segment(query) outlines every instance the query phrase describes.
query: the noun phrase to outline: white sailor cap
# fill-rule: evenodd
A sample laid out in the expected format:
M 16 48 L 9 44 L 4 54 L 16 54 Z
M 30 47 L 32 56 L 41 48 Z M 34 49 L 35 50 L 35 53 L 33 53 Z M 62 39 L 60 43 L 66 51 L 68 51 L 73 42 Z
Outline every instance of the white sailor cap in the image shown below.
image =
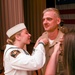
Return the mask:
M 24 23 L 20 23 L 16 25 L 9 29 L 6 33 L 6 34 L 9 38 L 16 33 L 20 31 L 25 28 L 26 28 L 25 24 Z

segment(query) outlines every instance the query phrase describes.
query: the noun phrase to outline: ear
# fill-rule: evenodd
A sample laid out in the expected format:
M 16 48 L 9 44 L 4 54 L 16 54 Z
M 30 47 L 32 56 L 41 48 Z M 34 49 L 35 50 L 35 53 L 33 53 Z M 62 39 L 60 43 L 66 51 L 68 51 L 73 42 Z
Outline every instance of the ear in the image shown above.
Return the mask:
M 57 18 L 57 24 L 59 25 L 61 21 L 61 19 L 59 18 Z
M 15 36 L 16 40 L 20 40 L 20 35 L 16 34 Z

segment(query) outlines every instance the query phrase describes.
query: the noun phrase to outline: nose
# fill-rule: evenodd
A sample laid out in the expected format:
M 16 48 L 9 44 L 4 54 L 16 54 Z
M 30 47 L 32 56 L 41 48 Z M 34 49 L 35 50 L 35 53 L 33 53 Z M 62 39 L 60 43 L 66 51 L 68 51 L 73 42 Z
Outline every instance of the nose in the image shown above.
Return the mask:
M 31 34 L 29 33 L 30 38 L 31 36 Z
M 47 20 L 45 18 L 43 21 L 43 24 L 46 24 L 47 22 Z

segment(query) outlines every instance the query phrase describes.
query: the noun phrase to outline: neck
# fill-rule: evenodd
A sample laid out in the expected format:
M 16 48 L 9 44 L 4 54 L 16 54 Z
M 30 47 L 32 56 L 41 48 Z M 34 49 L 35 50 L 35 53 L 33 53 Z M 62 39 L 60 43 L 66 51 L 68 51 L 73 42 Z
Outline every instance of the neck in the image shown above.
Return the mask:
M 59 30 L 57 29 L 51 32 L 48 32 L 48 35 L 49 39 L 53 40 L 57 37 L 58 33 Z
M 24 44 L 22 44 L 18 42 L 14 42 L 14 45 L 22 49 L 25 49 L 26 51 L 26 45 Z

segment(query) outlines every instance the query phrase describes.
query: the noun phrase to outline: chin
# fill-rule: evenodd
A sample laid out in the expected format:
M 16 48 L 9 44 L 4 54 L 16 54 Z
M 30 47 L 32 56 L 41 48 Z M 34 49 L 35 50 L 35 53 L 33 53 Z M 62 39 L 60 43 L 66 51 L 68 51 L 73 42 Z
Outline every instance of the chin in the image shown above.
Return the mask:
M 30 44 L 30 42 L 26 43 L 29 44 Z
M 45 29 L 45 31 L 50 31 L 47 29 Z
M 44 28 L 46 31 L 50 29 L 48 28 Z

